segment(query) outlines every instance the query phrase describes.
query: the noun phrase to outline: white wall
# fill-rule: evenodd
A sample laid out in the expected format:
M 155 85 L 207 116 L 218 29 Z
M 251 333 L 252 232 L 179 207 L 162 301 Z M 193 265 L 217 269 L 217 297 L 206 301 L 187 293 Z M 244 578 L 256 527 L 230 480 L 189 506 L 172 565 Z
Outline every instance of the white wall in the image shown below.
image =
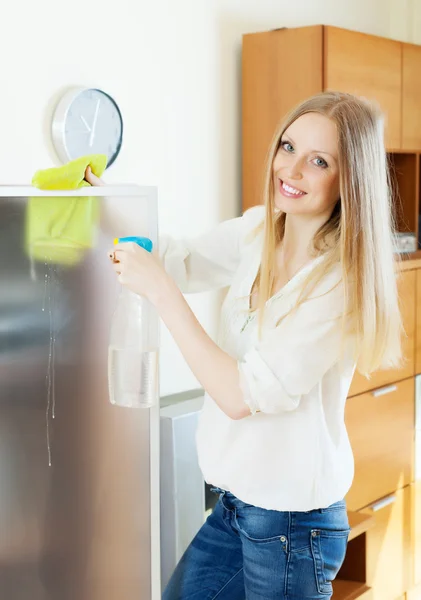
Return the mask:
M 59 93 L 68 86 L 81 85 L 100 87 L 115 97 L 121 107 L 125 124 L 124 146 L 119 158 L 105 175 L 108 182 L 132 182 L 159 186 L 161 230 L 177 235 L 203 232 L 221 220 L 238 214 L 240 205 L 240 54 L 242 34 L 279 27 L 325 23 L 390 37 L 421 43 L 421 0 L 238 0 L 70 0 L 66 8 L 55 0 L 39 0 L 34 3 L 25 3 L 24 17 L 21 3 L 8 3 L 7 18 L 3 14 L 0 42 L 2 65 L 0 128 L 0 183 L 28 183 L 36 169 L 52 166 L 54 159 L 48 135 L 51 112 Z M 188 389 L 197 385 L 168 334 L 163 332 L 161 392 L 165 394 Z M 200 295 L 189 300 L 203 324 L 214 333 L 217 301 L 214 295 Z

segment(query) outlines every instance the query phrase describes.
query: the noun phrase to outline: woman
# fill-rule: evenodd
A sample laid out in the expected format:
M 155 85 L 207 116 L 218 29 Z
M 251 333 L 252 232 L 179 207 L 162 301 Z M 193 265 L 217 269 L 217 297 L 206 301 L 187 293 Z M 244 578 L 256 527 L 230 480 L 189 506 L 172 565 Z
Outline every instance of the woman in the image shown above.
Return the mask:
M 390 202 L 381 113 L 366 102 L 348 94 L 328 92 L 312 97 L 295 108 L 276 132 L 269 154 L 263 206 L 254 207 L 239 218 L 222 223 L 213 233 L 182 243 L 164 239 L 161 249 L 166 271 L 154 257 L 135 245 L 121 244 L 111 255 L 121 283 L 153 303 L 206 393 L 197 434 L 199 461 L 206 480 L 220 496 L 216 508 L 198 533 L 178 565 L 162 597 L 166 600 L 218 600 L 326 599 L 332 596 L 332 583 L 345 557 L 349 528 L 344 498 L 353 480 L 353 457 L 344 422 L 344 406 L 355 367 L 367 375 L 380 367 L 399 364 L 401 328 L 394 267 Z M 180 291 L 201 291 L 230 285 L 223 305 L 219 345 L 213 342 L 198 323 Z M 88 171 L 86 177 L 93 184 L 101 183 Z

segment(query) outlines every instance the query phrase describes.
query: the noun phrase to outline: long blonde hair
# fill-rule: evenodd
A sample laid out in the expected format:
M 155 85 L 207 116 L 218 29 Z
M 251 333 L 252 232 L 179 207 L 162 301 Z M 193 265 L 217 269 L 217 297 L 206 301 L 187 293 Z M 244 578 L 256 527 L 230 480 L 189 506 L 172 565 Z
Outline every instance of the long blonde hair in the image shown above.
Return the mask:
M 389 175 L 384 140 L 384 120 L 381 111 L 372 103 L 349 94 L 334 92 L 324 92 L 311 97 L 292 110 L 277 129 L 268 153 L 264 186 L 264 200 L 266 212 L 262 261 L 256 282 L 259 290 L 258 307 L 262 321 L 265 305 L 272 293 L 276 263 L 275 250 L 282 240 L 285 229 L 286 213 L 275 212 L 274 195 L 273 163 L 285 130 L 299 117 L 312 111 L 330 118 L 336 125 L 338 134 L 338 150 L 340 181 L 340 197 L 329 220 L 319 229 L 313 240 L 313 254 L 324 253 L 324 259 L 313 271 L 303 287 L 297 306 L 309 298 L 310 293 L 332 267 L 340 261 L 345 294 L 344 318 L 344 331 L 349 329 L 345 322 L 351 323 L 356 342 L 356 358 L 358 370 L 367 375 L 379 368 L 399 365 L 401 360 L 402 321 L 399 308 L 393 247 L 393 221 Z

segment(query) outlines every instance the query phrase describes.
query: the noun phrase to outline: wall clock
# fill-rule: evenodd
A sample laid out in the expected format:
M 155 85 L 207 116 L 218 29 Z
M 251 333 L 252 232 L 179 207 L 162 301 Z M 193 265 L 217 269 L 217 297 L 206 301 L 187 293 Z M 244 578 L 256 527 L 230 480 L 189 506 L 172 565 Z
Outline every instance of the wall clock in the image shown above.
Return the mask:
M 55 109 L 52 121 L 52 139 L 55 150 L 60 160 L 64 163 L 84 155 L 101 153 L 108 156 L 107 168 L 115 161 L 121 149 L 123 136 L 123 122 L 121 112 L 116 102 L 110 95 L 99 89 L 83 87 L 77 87 L 69 90 L 62 96 Z

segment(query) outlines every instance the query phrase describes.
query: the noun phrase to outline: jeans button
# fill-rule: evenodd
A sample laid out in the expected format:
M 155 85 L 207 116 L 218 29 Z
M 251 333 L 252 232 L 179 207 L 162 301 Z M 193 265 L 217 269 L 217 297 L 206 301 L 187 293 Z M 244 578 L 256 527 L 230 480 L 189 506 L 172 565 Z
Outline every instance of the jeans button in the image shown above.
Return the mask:
M 285 536 L 281 536 L 280 539 L 281 542 L 284 543 L 286 542 L 286 538 Z

